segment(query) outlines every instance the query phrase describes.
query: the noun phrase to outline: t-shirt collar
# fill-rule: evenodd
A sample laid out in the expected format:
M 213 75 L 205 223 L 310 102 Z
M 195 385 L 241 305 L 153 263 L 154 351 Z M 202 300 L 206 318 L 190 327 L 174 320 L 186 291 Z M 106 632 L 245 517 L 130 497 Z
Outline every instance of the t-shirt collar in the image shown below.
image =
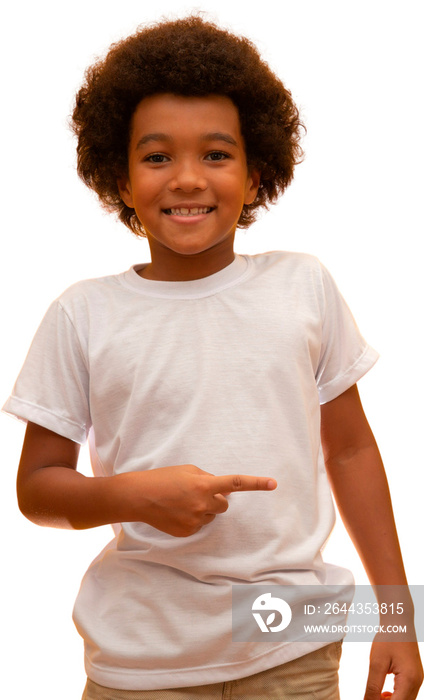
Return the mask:
M 195 280 L 183 281 L 164 281 L 150 280 L 142 277 L 137 273 L 148 264 L 134 264 L 122 277 L 123 283 L 139 293 L 152 297 L 189 299 L 209 296 L 238 283 L 248 274 L 250 267 L 248 256 L 236 254 L 233 262 L 219 271 L 209 276 Z

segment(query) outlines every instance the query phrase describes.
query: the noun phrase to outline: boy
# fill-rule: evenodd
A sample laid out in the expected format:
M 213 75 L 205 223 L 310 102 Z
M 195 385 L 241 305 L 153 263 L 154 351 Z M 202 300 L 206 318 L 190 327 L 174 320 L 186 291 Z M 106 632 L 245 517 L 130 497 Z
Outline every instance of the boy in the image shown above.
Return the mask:
M 320 552 L 333 526 L 334 514 L 320 446 L 333 493 L 373 585 L 406 585 L 382 463 L 359 400 L 355 382 L 375 363 L 376 353 L 365 343 L 330 276 L 314 257 L 279 252 L 252 257 L 234 255 L 235 228 L 251 224 L 258 209 L 275 200 L 287 188 L 300 157 L 300 118 L 290 95 L 249 43 L 195 17 L 146 28 L 111 48 L 107 57 L 91 68 L 77 97 L 73 121 L 78 140 L 78 169 L 82 178 L 134 233 L 148 237 L 152 261 L 116 276 L 82 282 L 68 289 L 48 310 L 5 409 L 28 422 L 18 477 L 19 507 L 27 517 L 42 525 L 80 529 L 111 523 L 117 535 L 87 570 L 75 607 L 75 622 L 85 641 L 87 678 L 84 700 L 178 700 L 184 698 L 336 698 L 340 642 L 234 643 L 231 636 L 231 584 L 350 585 L 350 572 L 324 563 Z M 415 642 L 374 643 L 366 700 L 379 698 L 386 673 L 396 673 L 395 700 L 415 699 L 423 676 Z M 95 477 L 88 479 L 77 472 L 78 445 L 89 436 Z

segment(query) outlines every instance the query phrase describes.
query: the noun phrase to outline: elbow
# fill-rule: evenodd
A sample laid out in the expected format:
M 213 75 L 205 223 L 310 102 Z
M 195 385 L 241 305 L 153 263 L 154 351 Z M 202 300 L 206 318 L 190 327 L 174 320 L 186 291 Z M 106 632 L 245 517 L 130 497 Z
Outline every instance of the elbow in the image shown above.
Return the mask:
M 45 495 L 38 490 L 36 482 L 34 485 L 31 479 L 23 481 L 18 479 L 16 492 L 17 494 L 17 503 L 20 511 L 25 518 L 34 524 L 45 527 L 70 528 L 69 523 L 64 523 L 63 518 L 56 513 L 52 503 L 49 503 Z
M 22 515 L 28 520 L 37 525 L 46 525 L 46 518 L 47 512 L 46 514 L 27 490 L 18 484 L 17 491 L 17 501 L 18 507 Z
M 31 521 L 33 517 L 33 507 L 31 507 L 31 499 L 29 499 L 26 490 L 23 486 L 18 480 L 16 491 L 17 501 L 18 507 L 22 515 Z

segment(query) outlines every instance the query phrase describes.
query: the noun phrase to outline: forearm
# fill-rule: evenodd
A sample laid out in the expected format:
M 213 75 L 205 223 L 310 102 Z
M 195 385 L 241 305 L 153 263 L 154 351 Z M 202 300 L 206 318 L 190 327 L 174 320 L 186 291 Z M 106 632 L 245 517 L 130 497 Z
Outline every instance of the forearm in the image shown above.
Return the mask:
M 358 552 L 372 585 L 406 585 L 406 578 L 396 530 L 388 484 L 382 460 L 373 434 L 364 413 L 356 386 L 353 386 L 336 399 L 322 406 L 321 411 L 321 436 L 327 472 L 338 508 L 347 530 Z
M 374 585 L 406 585 L 406 578 L 395 523 L 389 489 L 385 472 L 377 445 L 373 442 L 361 449 L 339 455 L 332 459 L 327 460 L 326 466 L 333 492 L 341 517 L 361 559 L 370 581 Z
M 63 466 L 50 466 L 36 470 L 26 481 L 24 488 L 18 490 L 19 507 L 27 518 L 38 525 L 68 529 L 86 529 L 133 519 L 130 504 L 125 492 L 125 475 L 106 477 L 87 477 L 73 469 Z
M 377 446 L 373 444 L 354 453 L 350 457 L 340 458 L 328 463 L 327 468 L 335 499 L 342 519 L 360 557 L 379 603 L 387 606 L 387 613 L 382 616 L 381 623 L 385 625 L 401 624 L 407 627 L 407 639 L 412 642 L 415 638 L 414 625 L 414 606 L 408 586 L 395 524 L 387 478 Z

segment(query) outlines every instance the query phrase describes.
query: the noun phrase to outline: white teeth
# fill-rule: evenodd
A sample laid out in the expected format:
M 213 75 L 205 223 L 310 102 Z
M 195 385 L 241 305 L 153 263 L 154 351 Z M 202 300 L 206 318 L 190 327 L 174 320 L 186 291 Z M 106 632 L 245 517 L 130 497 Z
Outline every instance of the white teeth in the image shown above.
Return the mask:
M 179 208 L 172 208 L 165 211 L 172 213 L 170 215 L 185 216 L 195 216 L 200 214 L 204 214 L 208 213 L 211 209 L 210 207 L 202 207 L 186 208 L 183 207 Z

